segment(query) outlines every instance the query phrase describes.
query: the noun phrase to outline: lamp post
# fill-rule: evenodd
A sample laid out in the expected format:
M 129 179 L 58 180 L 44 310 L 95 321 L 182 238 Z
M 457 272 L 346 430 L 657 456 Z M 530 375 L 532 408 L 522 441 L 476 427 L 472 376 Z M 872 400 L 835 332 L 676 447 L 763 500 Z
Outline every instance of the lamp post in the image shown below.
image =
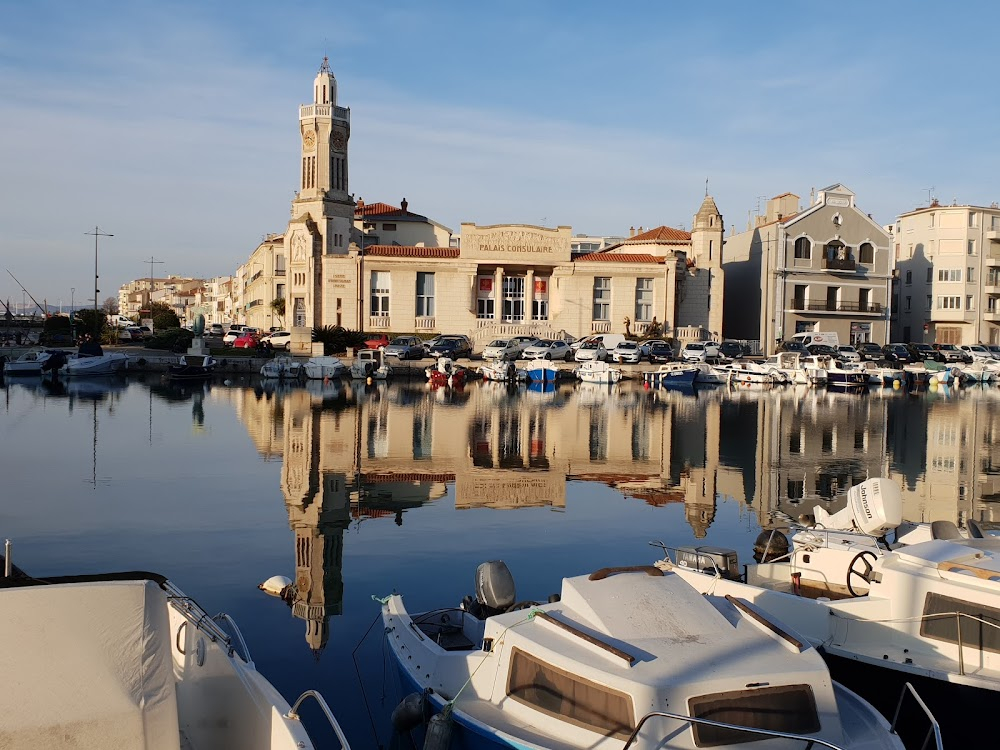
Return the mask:
M 75 287 L 71 287 L 71 304 L 70 309 L 71 331 L 71 337 L 74 342 L 75 340 L 75 312 L 74 305 L 75 291 Z
M 94 231 L 86 234 L 95 236 L 95 277 L 94 300 L 94 333 L 96 338 L 100 340 L 100 329 L 98 323 L 98 299 L 99 295 L 98 282 L 98 240 L 99 236 L 112 237 L 115 235 L 102 232 L 96 224 Z

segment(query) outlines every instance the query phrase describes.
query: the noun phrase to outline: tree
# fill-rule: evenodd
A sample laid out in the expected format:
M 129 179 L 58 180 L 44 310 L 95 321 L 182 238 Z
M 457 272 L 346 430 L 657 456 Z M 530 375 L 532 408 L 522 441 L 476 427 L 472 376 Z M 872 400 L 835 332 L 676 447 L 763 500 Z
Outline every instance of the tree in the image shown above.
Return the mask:
M 107 297 L 102 304 L 101 309 L 102 311 L 109 315 L 115 315 L 119 313 L 119 305 L 117 297 Z
M 286 302 L 284 297 L 277 297 L 270 304 L 272 310 L 281 320 L 283 325 L 283 321 L 286 310 Z
M 157 331 L 169 328 L 180 328 L 180 321 L 174 310 L 167 304 L 160 302 L 153 302 L 151 306 L 151 316 L 153 323 L 153 329 Z
M 106 325 L 106 316 L 104 312 L 100 310 L 97 311 L 95 321 L 95 312 L 91 307 L 78 310 L 76 316 L 80 322 L 80 326 L 78 329 L 78 334 L 87 333 L 93 334 L 102 332 Z

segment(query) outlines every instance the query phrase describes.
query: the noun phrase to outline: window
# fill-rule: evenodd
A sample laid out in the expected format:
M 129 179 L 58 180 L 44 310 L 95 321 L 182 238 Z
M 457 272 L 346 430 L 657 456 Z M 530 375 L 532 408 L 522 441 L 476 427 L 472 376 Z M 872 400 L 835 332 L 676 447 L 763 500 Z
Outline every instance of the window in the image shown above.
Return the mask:
M 689 701 L 689 712 L 692 717 L 711 720 L 720 723 L 795 734 L 811 734 L 821 729 L 812 687 L 806 684 L 756 688 L 699 696 Z M 748 741 L 745 731 L 695 723 L 691 727 L 697 747 L 709 747 L 721 745 L 736 745 Z
M 929 310 L 928 311 L 933 309 L 932 296 L 933 295 L 926 295 L 926 310 Z
M 281 299 L 285 299 L 285 284 L 276 284 L 276 298 Z
M 371 298 L 370 315 L 374 317 L 389 317 L 390 273 L 385 271 L 376 271 L 371 273 Z
M 651 321 L 653 304 L 653 278 L 637 278 L 636 283 L 636 293 L 634 319 L 638 322 L 647 322 Z
M 432 423 L 430 411 L 426 409 L 416 409 L 413 415 L 413 458 L 417 460 L 424 459 L 432 458 Z
M 593 315 L 592 319 L 596 321 L 610 321 L 610 315 L 611 285 L 611 279 L 607 277 L 595 277 L 594 281 L 593 296 Z
M 607 736 L 627 738 L 633 729 L 633 710 L 631 698 L 628 694 L 602 686 L 543 662 L 515 647 L 512 651 L 506 695 L 517 701 L 549 715 Z
M 384 223 L 382 226 L 382 231 L 396 231 L 397 227 L 395 223 Z
M 871 296 L 871 289 L 863 288 L 859 290 L 859 298 L 858 309 L 863 312 L 869 310 L 871 303 L 870 304 Z
M 970 212 L 968 216 L 968 227 L 973 228 L 977 226 L 977 214 L 974 212 Z
M 793 290 L 793 298 L 792 309 L 799 310 L 806 310 L 806 305 L 807 285 L 794 285 Z
M 282 254 L 277 254 L 275 257 L 275 273 L 278 275 L 284 275 L 286 271 L 285 264 L 285 256 Z
M 435 314 L 434 309 L 435 273 L 423 272 L 418 272 L 416 280 L 416 317 L 431 317 Z
M 811 260 L 811 241 L 805 237 L 801 237 L 796 240 L 794 246 L 794 259 Z
M 523 322 L 525 311 L 525 276 L 503 276 L 503 321 L 508 322 Z
M 940 269 L 938 272 L 938 282 L 961 282 L 961 269 Z
M 907 296 L 905 297 L 904 306 L 904 310 L 908 312 L 909 311 L 911 310 L 911 296 Z
M 905 276 L 905 284 L 907 285 L 911 285 L 912 283 L 912 270 L 907 270 Z
M 934 268 L 930 267 L 927 269 L 926 280 L 927 283 L 932 283 L 933 279 L 933 269 Z
M 973 283 L 975 280 L 975 271 L 974 267 L 967 267 L 966 278 L 967 283 Z
M 532 303 L 532 320 L 541 321 L 548 320 L 549 312 L 549 307 L 548 290 L 550 282 L 550 278 L 546 277 L 539 277 L 534 279 L 534 291 Z
M 293 309 L 294 319 L 294 325 L 301 327 L 307 325 L 306 320 L 305 303 L 304 298 L 298 297 L 294 299 Z
M 804 480 L 791 480 L 790 478 L 787 482 L 787 496 L 789 501 L 795 502 L 804 499 Z
M 840 287 L 827 287 L 827 305 L 826 309 L 829 311 L 835 311 L 839 309 Z
M 975 255 L 976 253 L 975 244 L 975 240 L 968 240 L 967 251 L 967 255 Z
M 970 311 L 974 310 L 974 299 L 972 295 L 967 295 L 966 298 L 966 308 L 965 306 L 966 311 Z
M 961 633 L 961 641 L 966 648 L 976 648 L 1000 654 L 1000 629 L 984 623 L 1000 626 L 1000 610 L 963 599 L 953 598 L 929 592 L 926 596 L 920 630 L 921 636 L 950 643 L 957 644 Z M 963 617 L 960 631 L 956 616 L 930 617 L 939 614 L 946 615 L 959 612 L 969 616 Z M 960 571 L 965 569 L 961 566 L 955 566 Z M 941 565 L 947 569 L 948 562 Z
M 960 296 L 939 296 L 938 298 L 937 305 L 938 309 L 951 309 L 960 310 L 962 302 Z
M 477 279 L 477 319 L 494 319 L 495 315 L 494 286 L 494 276 L 479 276 Z
M 863 264 L 872 264 L 874 261 L 874 247 L 871 243 L 865 242 L 860 245 L 859 252 L 859 262 Z
M 928 215 L 929 219 L 929 227 L 933 228 L 935 224 L 935 218 L 933 213 L 929 213 Z

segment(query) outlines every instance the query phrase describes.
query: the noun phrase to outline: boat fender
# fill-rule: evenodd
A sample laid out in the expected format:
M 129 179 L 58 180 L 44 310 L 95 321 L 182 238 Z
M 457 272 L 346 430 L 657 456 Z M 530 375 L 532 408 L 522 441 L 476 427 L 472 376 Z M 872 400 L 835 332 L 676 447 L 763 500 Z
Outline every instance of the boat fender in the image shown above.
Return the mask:
M 769 562 L 788 553 L 789 549 L 789 543 L 788 539 L 782 532 L 775 530 L 764 530 L 757 537 L 754 544 L 754 558 L 758 563 L 765 562 Z
M 391 716 L 391 722 L 394 730 L 401 733 L 409 732 L 425 721 L 425 714 L 427 707 L 424 694 L 420 692 L 413 692 L 402 699 L 393 710 Z
M 424 741 L 423 750 L 448 750 L 451 745 L 453 722 L 450 705 L 445 707 L 443 712 L 435 715 L 430 719 Z

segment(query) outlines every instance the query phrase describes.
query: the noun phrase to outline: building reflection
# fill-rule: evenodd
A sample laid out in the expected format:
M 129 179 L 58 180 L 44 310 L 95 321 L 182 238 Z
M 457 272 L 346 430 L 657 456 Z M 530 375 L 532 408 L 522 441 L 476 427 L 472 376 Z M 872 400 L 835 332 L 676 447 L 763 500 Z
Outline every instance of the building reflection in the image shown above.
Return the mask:
M 847 488 L 872 476 L 890 476 L 903 486 L 905 519 L 998 520 L 993 508 L 1000 497 L 999 405 L 991 392 L 909 394 L 888 390 L 851 395 L 803 387 L 766 390 L 720 388 L 692 394 L 644 389 L 632 383 L 607 386 L 568 384 L 541 392 L 497 383 L 473 383 L 462 391 L 444 392 L 413 381 L 369 386 L 351 382 L 303 387 L 212 389 L 209 398 L 230 398 L 262 457 L 282 460 L 281 488 L 295 542 L 296 617 L 306 620 L 308 645 L 319 653 L 329 636 L 329 618 L 341 612 L 343 596 L 343 536 L 352 521 L 386 519 L 402 526 L 408 511 L 445 497 L 451 485 L 456 509 L 568 508 L 573 481 L 599 482 L 649 506 L 683 506 L 683 516 L 695 538 L 709 537 L 719 503 L 731 503 L 762 527 L 776 515 L 797 517 L 819 504 L 836 511 Z

